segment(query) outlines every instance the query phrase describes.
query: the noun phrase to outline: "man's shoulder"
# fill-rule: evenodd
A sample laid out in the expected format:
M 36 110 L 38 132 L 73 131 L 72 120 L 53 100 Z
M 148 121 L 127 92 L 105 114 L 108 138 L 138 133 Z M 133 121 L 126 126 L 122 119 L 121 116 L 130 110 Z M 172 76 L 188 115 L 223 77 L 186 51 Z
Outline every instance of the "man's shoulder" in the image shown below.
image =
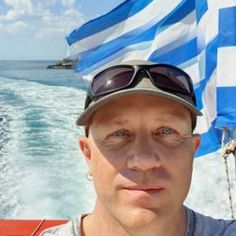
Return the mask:
M 52 227 L 49 228 L 43 231 L 40 235 L 41 236 L 80 236 L 80 228 L 81 216 L 79 216 L 72 220 L 71 220 L 64 224 Z
M 193 210 L 188 209 L 188 216 L 189 222 L 188 229 L 189 233 L 186 235 L 190 236 L 194 235 L 195 236 L 207 236 L 212 235 L 227 236 L 231 236 L 236 235 L 236 221 L 234 220 L 229 220 L 217 219 L 207 216 L 201 214 L 193 211 Z

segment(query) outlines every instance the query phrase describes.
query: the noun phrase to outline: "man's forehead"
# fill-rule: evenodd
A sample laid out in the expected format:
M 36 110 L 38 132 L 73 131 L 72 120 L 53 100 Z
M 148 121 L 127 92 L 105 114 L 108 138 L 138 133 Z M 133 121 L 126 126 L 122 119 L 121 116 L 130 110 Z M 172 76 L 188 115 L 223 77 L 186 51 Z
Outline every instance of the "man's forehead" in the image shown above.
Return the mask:
M 191 117 L 190 116 L 190 112 L 183 106 L 174 102 L 163 99 L 156 100 L 156 98 L 149 99 L 137 97 L 140 100 L 135 100 L 135 97 L 133 97 L 130 100 L 124 99 L 121 101 L 115 101 L 109 104 L 96 112 L 93 118 L 93 122 L 107 122 L 111 121 L 117 123 L 124 123 L 130 120 L 135 120 L 134 114 L 141 116 L 145 119 L 150 119 L 167 122 L 167 121 L 175 119 L 182 119 L 187 116 Z
M 131 114 L 128 114 L 120 116 L 116 116 L 112 114 L 108 116 L 107 115 L 103 116 L 97 117 L 96 116 L 92 123 L 92 124 L 99 125 L 103 125 L 107 126 L 111 124 L 111 125 L 115 125 L 120 126 L 118 125 L 132 124 L 137 122 L 137 120 L 139 120 L 148 121 L 151 125 L 151 123 L 168 124 L 178 123 L 180 121 L 186 122 L 186 119 L 190 120 L 188 117 L 181 114 L 175 114 L 177 113 L 173 114 L 158 114 L 150 116 L 149 117 L 149 114 L 142 115 L 144 116 L 135 117 Z

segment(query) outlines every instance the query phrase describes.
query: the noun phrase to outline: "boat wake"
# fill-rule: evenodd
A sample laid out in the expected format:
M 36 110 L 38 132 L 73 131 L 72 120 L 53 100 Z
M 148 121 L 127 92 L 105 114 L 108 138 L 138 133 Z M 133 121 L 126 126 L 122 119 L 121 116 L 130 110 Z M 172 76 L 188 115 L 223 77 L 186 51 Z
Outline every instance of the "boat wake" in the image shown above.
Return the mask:
M 2 77 L 0 81 L 0 185 L 0 218 L 68 218 L 90 209 L 93 200 L 92 185 L 86 181 L 85 174 L 86 170 L 84 161 L 78 149 L 77 138 L 83 130 L 75 128 L 75 120 L 83 106 L 79 102 L 84 100 L 85 92 L 71 87 L 55 86 L 50 86 L 24 80 L 17 80 L 6 77 Z M 81 205 L 77 202 L 84 202 Z
M 17 197 L 18 188 L 17 181 L 17 174 L 15 166 L 11 159 L 9 159 L 9 155 L 11 152 L 12 138 L 11 125 L 12 119 L 9 114 L 10 112 L 0 104 L 0 185 L 2 190 L 0 194 L 0 203 L 1 209 L 0 214 L 0 218 L 9 218 L 15 215 L 17 210 L 17 206 L 19 206 L 19 200 Z

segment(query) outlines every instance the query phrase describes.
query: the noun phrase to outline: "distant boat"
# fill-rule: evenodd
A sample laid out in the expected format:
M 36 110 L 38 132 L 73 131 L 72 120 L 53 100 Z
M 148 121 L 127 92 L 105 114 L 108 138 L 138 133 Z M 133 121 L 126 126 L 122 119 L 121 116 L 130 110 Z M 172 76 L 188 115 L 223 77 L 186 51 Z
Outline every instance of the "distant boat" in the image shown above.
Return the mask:
M 61 60 L 55 64 L 47 66 L 47 69 L 73 69 L 75 64 L 76 64 L 78 60 L 76 59 L 71 59 L 65 58 Z

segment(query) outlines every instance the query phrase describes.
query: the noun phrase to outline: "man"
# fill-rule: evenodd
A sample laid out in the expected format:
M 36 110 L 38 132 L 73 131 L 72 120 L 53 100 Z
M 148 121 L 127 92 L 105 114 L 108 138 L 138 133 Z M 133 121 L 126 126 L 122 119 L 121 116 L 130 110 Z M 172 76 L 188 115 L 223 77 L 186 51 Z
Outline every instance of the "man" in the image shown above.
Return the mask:
M 105 236 L 115 235 L 120 236 L 197 236 L 236 235 L 236 223 L 232 221 L 217 220 L 203 216 L 185 207 L 183 203 L 188 193 L 191 181 L 193 157 L 200 143 L 200 136 L 193 133 L 196 123 L 196 117 L 202 114 L 197 108 L 191 79 L 185 72 L 173 66 L 164 64 L 156 64 L 145 61 L 135 61 L 111 67 L 106 69 L 95 76 L 89 89 L 84 111 L 78 119 L 77 124 L 85 127 L 86 137 L 81 137 L 79 142 L 88 166 L 88 174 L 92 177 L 97 195 L 95 207 L 92 213 L 80 216 L 76 219 L 62 226 L 52 228 L 42 234 L 43 236 L 56 235 L 74 236 L 79 235 L 94 236 L 98 235 Z

